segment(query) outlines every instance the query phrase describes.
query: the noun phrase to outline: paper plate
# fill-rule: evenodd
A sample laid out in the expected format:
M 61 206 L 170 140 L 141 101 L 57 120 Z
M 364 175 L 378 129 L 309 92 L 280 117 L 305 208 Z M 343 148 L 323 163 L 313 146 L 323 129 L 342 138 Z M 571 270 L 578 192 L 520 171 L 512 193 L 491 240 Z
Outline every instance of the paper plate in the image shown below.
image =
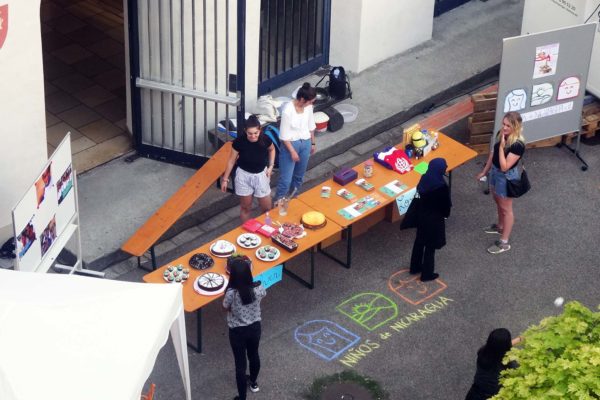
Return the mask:
M 271 262 L 276 260 L 280 258 L 281 253 L 279 249 L 274 246 L 269 245 L 269 248 L 274 250 L 276 251 L 275 256 L 274 258 L 262 257 L 259 255 L 259 251 L 265 247 L 267 246 L 265 246 L 261 247 L 256 250 L 255 254 L 258 259 L 264 262 Z

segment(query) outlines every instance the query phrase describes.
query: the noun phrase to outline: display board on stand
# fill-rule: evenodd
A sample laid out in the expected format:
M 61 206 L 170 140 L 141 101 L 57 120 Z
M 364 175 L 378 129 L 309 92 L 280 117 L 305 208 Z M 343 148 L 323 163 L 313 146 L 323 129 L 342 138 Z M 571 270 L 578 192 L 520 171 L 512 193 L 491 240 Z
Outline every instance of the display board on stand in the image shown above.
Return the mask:
M 569 27 L 550 31 L 504 39 L 494 130 L 496 133 L 500 128 L 503 116 L 507 111 L 518 111 L 523 119 L 524 135 L 527 142 L 533 142 L 581 130 L 581 115 L 596 25 L 595 23 Z
M 82 269 L 81 241 L 79 227 L 79 221 L 76 174 L 72 164 L 70 132 L 68 133 L 52 155 L 32 185 L 15 207 L 12 212 L 14 236 L 16 241 L 16 247 L 15 270 L 38 272 L 47 272 L 50 267 L 55 264 L 56 259 L 74 234 L 77 241 L 77 260 L 74 266 L 67 266 L 56 264 L 55 267 L 65 269 L 71 272 L 80 272 L 100 276 L 104 274 L 92 271 Z

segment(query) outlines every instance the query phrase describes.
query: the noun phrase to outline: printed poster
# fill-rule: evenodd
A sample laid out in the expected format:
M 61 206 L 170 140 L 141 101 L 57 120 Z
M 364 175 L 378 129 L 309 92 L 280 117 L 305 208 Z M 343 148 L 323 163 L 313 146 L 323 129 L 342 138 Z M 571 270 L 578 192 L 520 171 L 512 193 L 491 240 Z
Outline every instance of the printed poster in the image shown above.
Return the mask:
M 398 208 L 399 212 L 400 215 L 404 215 L 406 213 L 416 194 L 416 188 L 412 188 L 412 189 L 402 194 L 396 198 L 396 204 Z
M 558 56 L 559 56 L 559 43 L 552 44 L 536 47 L 535 60 L 534 64 L 533 79 L 550 76 L 555 74 L 556 72 Z
M 355 218 L 360 216 L 369 210 L 376 207 L 382 203 L 382 197 L 374 193 L 370 195 L 360 199 L 351 205 L 337 211 L 341 215 L 346 219 L 351 220 Z

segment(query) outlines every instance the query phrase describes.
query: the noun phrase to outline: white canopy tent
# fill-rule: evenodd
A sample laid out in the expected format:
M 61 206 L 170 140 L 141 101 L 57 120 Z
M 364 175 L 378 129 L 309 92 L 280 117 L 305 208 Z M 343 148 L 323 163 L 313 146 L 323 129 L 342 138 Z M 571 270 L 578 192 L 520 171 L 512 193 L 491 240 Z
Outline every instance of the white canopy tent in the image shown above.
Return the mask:
M 65 400 L 139 400 L 143 386 L 152 370 L 160 348 L 166 343 L 170 329 L 187 397 L 191 400 L 191 392 L 185 332 L 185 324 L 180 285 L 159 285 L 113 281 L 72 275 L 44 274 L 0 270 L 0 400 L 60 399 Z

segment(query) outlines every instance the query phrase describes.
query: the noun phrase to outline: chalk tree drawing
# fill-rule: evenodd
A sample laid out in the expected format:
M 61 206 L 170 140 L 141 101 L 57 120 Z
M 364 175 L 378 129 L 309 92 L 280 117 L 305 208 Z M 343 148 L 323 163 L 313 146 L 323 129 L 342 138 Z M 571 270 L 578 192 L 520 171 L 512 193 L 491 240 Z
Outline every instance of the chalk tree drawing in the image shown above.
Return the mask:
M 388 280 L 388 285 L 389 289 L 405 301 L 413 305 L 417 305 L 437 295 L 446 289 L 447 285 L 442 281 L 439 278 L 433 281 L 423 282 L 419 280 L 419 275 L 412 275 L 409 273 L 409 269 L 404 269 L 392 274 Z
M 369 292 L 356 295 L 340 304 L 335 308 L 340 312 L 348 317 L 366 329 L 371 331 L 381 326 L 387 322 L 397 317 L 398 313 L 397 305 L 387 297 L 379 293 L 371 293 Z
M 294 337 L 297 343 L 301 346 L 307 349 L 326 361 L 330 361 L 336 359 L 348 349 L 360 341 L 360 337 L 337 324 L 327 320 L 313 320 L 305 323 L 297 328 L 294 333 Z

